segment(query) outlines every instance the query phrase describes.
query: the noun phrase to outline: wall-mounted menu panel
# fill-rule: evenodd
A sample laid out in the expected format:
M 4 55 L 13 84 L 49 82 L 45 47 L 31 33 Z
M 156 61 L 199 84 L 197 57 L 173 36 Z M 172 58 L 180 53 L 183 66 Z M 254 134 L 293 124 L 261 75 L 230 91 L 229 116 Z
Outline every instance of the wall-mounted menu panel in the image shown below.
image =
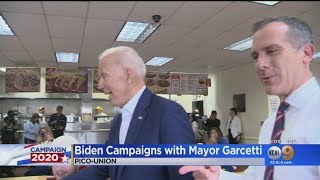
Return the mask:
M 46 68 L 46 93 L 87 93 L 88 91 L 88 69 L 66 69 L 50 68 Z
M 5 79 L 5 93 L 20 92 L 40 92 L 40 68 L 6 68 Z

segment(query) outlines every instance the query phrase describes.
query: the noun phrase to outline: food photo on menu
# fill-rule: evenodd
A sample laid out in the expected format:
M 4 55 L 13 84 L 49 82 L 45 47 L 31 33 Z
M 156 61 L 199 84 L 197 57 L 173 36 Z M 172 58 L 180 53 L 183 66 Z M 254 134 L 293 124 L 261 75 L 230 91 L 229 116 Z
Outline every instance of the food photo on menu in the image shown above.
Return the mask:
M 17 92 L 40 92 L 40 68 L 8 68 L 6 69 L 5 80 L 5 91 L 6 93 Z
M 80 69 L 78 73 L 77 70 L 64 70 L 56 68 L 46 68 L 46 92 L 49 93 L 57 93 L 61 92 L 70 93 L 84 93 L 88 92 L 88 71 L 87 71 Z

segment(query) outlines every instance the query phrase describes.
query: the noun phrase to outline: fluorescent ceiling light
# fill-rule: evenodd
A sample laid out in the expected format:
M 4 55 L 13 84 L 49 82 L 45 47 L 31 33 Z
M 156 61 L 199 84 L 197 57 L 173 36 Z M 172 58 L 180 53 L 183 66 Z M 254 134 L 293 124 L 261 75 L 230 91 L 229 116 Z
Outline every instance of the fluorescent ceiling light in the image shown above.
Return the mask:
M 1 15 L 0 16 L 0 35 L 14 35 L 14 34 L 10 28 Z
M 313 56 L 314 60 L 315 59 L 320 57 L 320 51 L 318 52 L 316 52 Z
M 233 44 L 226 47 L 224 49 L 230 50 L 243 51 L 248 49 L 252 47 L 252 44 L 253 40 L 252 36 L 250 37 L 249 37 Z
M 126 22 L 125 26 L 123 28 L 119 34 L 116 40 L 116 41 L 133 42 L 138 42 L 142 43 L 145 39 L 147 39 L 149 35 L 153 33 L 155 29 L 156 29 L 161 25 L 157 23 L 153 24 L 146 23 L 132 22 Z
M 78 63 L 79 57 L 79 53 L 72 53 L 60 52 L 56 52 L 56 54 L 57 62 L 61 62 L 74 63 Z
M 266 5 L 272 6 L 278 3 L 280 1 L 251 1 L 253 2 Z
M 149 60 L 146 64 L 146 65 L 153 66 L 161 66 L 173 60 L 174 60 L 174 58 L 162 57 L 153 57 L 153 58 Z
M 5 72 L 6 72 L 6 68 L 0 68 L 0 71 Z

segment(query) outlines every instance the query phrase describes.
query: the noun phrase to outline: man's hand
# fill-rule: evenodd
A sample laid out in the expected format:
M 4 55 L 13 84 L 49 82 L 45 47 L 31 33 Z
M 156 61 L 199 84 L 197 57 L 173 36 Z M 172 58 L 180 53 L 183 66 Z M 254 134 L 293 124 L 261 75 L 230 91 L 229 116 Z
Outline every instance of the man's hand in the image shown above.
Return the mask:
M 239 142 L 240 140 L 240 136 L 239 134 L 236 138 L 236 141 Z
M 193 177 L 194 175 L 195 180 L 218 180 L 220 175 L 221 166 L 184 166 L 179 169 L 179 173 L 183 175 L 189 172 L 193 172 Z

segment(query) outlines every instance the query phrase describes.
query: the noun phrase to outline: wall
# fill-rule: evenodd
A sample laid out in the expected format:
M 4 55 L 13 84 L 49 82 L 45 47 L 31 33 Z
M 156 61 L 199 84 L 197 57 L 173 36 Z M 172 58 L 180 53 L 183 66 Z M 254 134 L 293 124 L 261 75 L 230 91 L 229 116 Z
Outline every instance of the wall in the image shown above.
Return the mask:
M 243 134 L 242 139 L 242 143 L 257 143 L 258 139 L 259 133 L 261 126 L 260 122 L 266 119 L 268 115 L 267 97 L 261 84 L 256 77 L 253 63 L 237 68 L 222 72 L 216 74 L 216 79 L 217 87 L 216 92 L 218 117 L 221 121 L 221 128 L 226 136 L 226 129 L 228 121 L 229 115 L 229 110 L 233 105 L 233 95 L 238 94 L 245 94 L 246 98 L 246 112 L 239 112 L 238 115 L 242 121 L 242 128 Z
M 316 63 L 311 63 L 311 71 L 312 71 L 314 76 L 318 78 L 320 81 L 320 61 L 319 63 L 320 59 L 318 57 L 318 62 Z

